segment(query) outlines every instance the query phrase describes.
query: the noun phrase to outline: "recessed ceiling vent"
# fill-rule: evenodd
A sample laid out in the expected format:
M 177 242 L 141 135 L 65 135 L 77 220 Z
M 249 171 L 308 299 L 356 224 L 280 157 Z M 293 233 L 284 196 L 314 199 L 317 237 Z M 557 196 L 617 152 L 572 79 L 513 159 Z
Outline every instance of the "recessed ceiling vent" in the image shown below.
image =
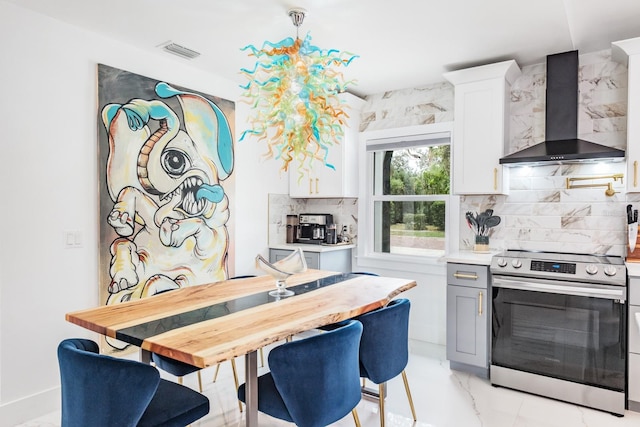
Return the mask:
M 202 55 L 198 52 L 173 42 L 169 41 L 170 42 L 165 43 L 160 46 L 163 50 L 186 59 L 190 60 Z

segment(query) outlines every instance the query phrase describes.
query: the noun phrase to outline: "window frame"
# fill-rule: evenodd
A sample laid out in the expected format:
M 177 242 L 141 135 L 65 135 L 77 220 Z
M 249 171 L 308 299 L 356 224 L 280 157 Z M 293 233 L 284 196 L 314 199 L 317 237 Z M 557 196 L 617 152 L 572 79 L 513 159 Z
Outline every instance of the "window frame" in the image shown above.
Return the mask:
M 459 223 L 459 197 L 451 194 L 445 195 L 374 195 L 374 152 L 386 149 L 397 149 L 415 146 L 417 142 L 426 141 L 428 145 L 440 145 L 448 141 L 453 154 L 453 122 L 431 124 L 364 132 L 360 134 L 359 167 L 359 187 L 360 201 L 358 205 L 359 210 L 357 260 L 358 265 L 364 267 L 380 267 L 399 270 L 422 271 L 421 265 L 438 263 L 443 255 L 431 255 L 384 253 L 375 251 L 375 203 L 382 201 L 430 201 L 441 200 L 445 201 L 445 256 L 458 248 Z M 450 166 L 451 175 L 454 171 Z

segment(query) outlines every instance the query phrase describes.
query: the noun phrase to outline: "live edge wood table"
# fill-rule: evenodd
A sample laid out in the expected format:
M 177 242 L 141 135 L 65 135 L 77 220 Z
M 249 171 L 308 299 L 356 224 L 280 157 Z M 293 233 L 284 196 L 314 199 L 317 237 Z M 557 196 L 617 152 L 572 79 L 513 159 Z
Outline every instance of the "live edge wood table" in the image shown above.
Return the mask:
M 269 276 L 231 280 L 188 287 L 139 300 L 73 312 L 65 315 L 67 321 L 103 335 L 129 343 L 141 349 L 141 360 L 148 363 L 153 352 L 203 368 L 209 367 L 245 354 L 246 398 L 246 426 L 257 426 L 257 350 L 267 345 L 301 332 L 347 319 L 386 305 L 392 298 L 417 285 L 413 280 L 365 275 L 345 274 L 311 269 L 287 279 L 287 288 L 294 291 L 296 295 L 278 300 L 267 293 L 275 288 L 275 280 Z

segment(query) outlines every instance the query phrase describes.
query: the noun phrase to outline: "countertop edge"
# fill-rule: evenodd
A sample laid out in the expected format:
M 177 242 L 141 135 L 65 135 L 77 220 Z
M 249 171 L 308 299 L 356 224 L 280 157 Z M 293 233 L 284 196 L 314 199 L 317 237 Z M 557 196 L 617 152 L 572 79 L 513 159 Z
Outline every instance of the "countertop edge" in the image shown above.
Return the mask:
M 442 261 L 450 263 L 474 264 L 477 265 L 485 265 L 489 266 L 491 264 L 491 260 L 494 255 L 501 251 L 491 251 L 488 253 L 476 253 L 472 251 L 463 251 L 453 252 L 446 255 L 441 258 Z

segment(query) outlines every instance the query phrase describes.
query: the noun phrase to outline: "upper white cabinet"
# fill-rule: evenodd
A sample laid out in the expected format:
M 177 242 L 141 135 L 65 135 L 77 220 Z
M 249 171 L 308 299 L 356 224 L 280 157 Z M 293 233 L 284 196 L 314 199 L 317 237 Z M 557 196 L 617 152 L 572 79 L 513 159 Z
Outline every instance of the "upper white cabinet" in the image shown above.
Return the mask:
M 508 179 L 503 166 L 499 164 L 499 159 L 504 156 L 509 137 L 509 105 L 511 84 L 522 74 L 515 60 L 513 60 L 445 73 L 444 77 L 455 86 L 455 101 L 454 112 L 455 116 L 452 160 L 453 194 L 506 194 L 509 188 Z
M 361 111 L 365 103 L 362 99 L 348 93 L 343 93 L 339 96 L 350 106 L 345 110 L 349 116 L 344 132 L 343 140 L 329 149 L 327 162 L 335 167 L 335 170 L 328 167 L 319 161 L 315 161 L 309 173 L 300 177 L 298 170 L 298 164 L 295 160 L 290 164 L 289 175 L 289 197 L 299 198 L 358 197 L 358 172 L 357 151 Z
M 625 65 L 628 67 L 628 97 L 627 120 L 627 145 L 626 150 L 627 172 L 627 192 L 640 192 L 640 91 L 640 38 L 635 38 L 612 43 L 612 59 Z

